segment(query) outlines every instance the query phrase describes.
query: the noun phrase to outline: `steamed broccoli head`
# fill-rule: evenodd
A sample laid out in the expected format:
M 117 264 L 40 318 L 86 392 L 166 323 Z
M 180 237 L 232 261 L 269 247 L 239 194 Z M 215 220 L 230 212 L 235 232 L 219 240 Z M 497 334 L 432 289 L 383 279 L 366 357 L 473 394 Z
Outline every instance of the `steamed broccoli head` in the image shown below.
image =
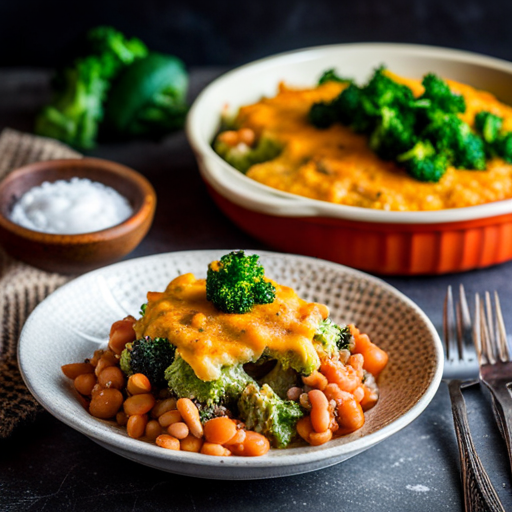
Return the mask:
M 192 367 L 182 357 L 177 357 L 174 361 L 165 371 L 165 379 L 171 392 L 179 398 L 190 398 L 208 406 L 221 403 L 225 404 L 229 404 L 237 400 L 246 386 L 250 383 L 254 382 L 252 378 L 246 374 L 241 364 L 223 367 L 218 379 L 211 381 L 203 381 L 197 377 Z
M 404 165 L 409 174 L 420 181 L 431 182 L 438 182 L 445 173 L 449 165 L 449 160 L 443 151 L 438 153 L 430 141 L 419 141 L 409 150 L 397 157 L 397 161 Z
M 512 132 L 507 132 L 499 136 L 495 142 L 493 147 L 497 155 L 504 159 L 507 163 L 512 163 Z
M 367 85 L 363 89 L 364 98 L 370 103 L 378 114 L 383 107 L 389 107 L 397 109 L 405 108 L 413 103 L 414 97 L 410 88 L 396 82 L 386 74 L 386 68 L 383 66 L 377 68 Z
M 222 256 L 220 260 L 212 262 L 209 266 L 207 274 L 206 285 L 207 300 L 212 301 L 216 308 L 224 312 L 241 314 L 249 312 L 255 304 L 267 304 L 275 301 L 275 286 L 264 278 L 264 267 L 258 263 L 259 255 L 246 256 L 243 250 Z
M 282 399 L 286 399 L 288 390 L 293 387 L 297 386 L 299 382 L 299 373 L 292 368 L 284 369 L 281 363 L 277 361 L 273 369 L 264 376 L 257 382 L 261 385 L 266 384 L 270 386 L 275 393 Z
M 330 81 L 342 83 L 352 83 L 352 79 L 345 78 L 340 76 L 336 73 L 335 69 L 329 69 L 324 72 L 321 76 L 318 82 L 318 85 L 321 85 L 325 83 Z
M 477 113 L 475 117 L 475 127 L 477 131 L 481 134 L 485 142 L 489 144 L 493 144 L 499 137 L 503 122 L 502 118 L 496 115 L 486 111 L 482 111 Z
M 263 136 L 252 146 L 243 143 L 232 146 L 223 141 L 218 136 L 213 143 L 213 148 L 222 158 L 236 169 L 243 173 L 247 172 L 251 166 L 271 160 L 277 157 L 282 152 L 282 145 L 275 139 Z
M 414 116 L 407 116 L 395 109 L 388 107 L 381 108 L 381 118 L 370 137 L 370 147 L 382 158 L 386 160 L 394 159 L 400 154 L 411 148 L 414 145 L 416 137 L 414 131 Z
M 443 80 L 434 74 L 430 73 L 425 75 L 422 81 L 424 92 L 420 98 L 420 99 L 430 101 L 430 110 L 439 110 L 446 113 L 463 113 L 466 111 L 466 107 L 464 97 L 451 91 L 447 83 Z
M 345 349 L 350 350 L 354 345 L 354 339 L 348 325 L 343 325 L 339 326 L 333 322 L 329 317 L 320 323 L 317 329 L 314 337 L 314 341 L 320 344 L 323 351 L 330 357 L 340 350 Z
M 255 384 L 249 384 L 244 390 L 238 402 L 238 407 L 240 418 L 244 421 L 247 428 L 253 430 L 262 434 L 270 440 L 272 445 L 279 448 L 284 448 L 290 444 L 296 435 L 296 425 L 298 420 L 303 417 L 304 413 L 298 403 L 292 401 L 282 400 L 266 383 L 260 388 Z
M 129 376 L 135 373 L 142 373 L 148 378 L 154 388 L 161 388 L 166 386 L 165 371 L 174 361 L 176 348 L 165 338 L 151 338 L 147 336 L 132 343 L 127 344 L 121 355 L 120 364 L 121 369 Z

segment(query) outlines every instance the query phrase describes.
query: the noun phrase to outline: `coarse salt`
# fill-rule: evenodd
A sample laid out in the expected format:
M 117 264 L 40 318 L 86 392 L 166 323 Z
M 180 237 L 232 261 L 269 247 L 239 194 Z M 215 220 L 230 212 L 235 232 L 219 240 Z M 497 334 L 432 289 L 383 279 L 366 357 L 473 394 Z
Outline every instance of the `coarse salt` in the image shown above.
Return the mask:
M 75 177 L 68 181 L 59 180 L 52 183 L 46 182 L 29 190 L 15 203 L 11 215 L 11 221 L 32 230 L 48 233 L 59 234 L 77 234 L 93 232 L 111 227 L 122 222 L 132 215 L 133 211 L 127 199 L 112 188 L 90 180 Z

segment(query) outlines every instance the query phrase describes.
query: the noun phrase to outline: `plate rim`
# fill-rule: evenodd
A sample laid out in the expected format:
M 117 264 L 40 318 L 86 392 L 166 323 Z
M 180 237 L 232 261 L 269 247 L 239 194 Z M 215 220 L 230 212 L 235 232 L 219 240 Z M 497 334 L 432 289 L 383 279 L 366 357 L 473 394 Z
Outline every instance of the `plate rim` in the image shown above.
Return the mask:
M 20 372 L 27 387 L 36 400 L 53 416 L 75 430 L 94 440 L 98 440 L 102 446 L 113 443 L 119 451 L 127 451 L 138 455 L 138 462 L 140 457 L 157 458 L 162 464 L 158 465 L 162 469 L 166 461 L 169 465 L 181 463 L 226 470 L 235 468 L 258 469 L 267 467 L 282 468 L 299 465 L 307 465 L 322 459 L 326 462 L 369 448 L 404 428 L 420 415 L 430 403 L 437 391 L 441 382 L 444 363 L 442 343 L 435 327 L 424 311 L 413 301 L 397 289 L 383 280 L 367 273 L 339 264 L 318 258 L 293 254 L 262 250 L 244 249 L 248 253 L 257 254 L 261 257 L 281 257 L 324 264 L 336 270 L 354 275 L 383 287 L 397 296 L 418 314 L 432 335 L 432 339 L 438 363 L 429 385 L 419 400 L 404 414 L 377 431 L 336 446 L 300 447 L 301 453 L 286 453 L 297 448 L 271 451 L 281 456 L 245 457 L 211 457 L 196 453 L 166 450 L 147 442 L 121 435 L 117 431 L 103 429 L 106 425 L 111 427 L 112 423 L 91 417 L 85 422 L 75 417 L 72 411 L 63 411 L 53 408 L 46 392 L 41 395 L 38 384 L 34 386 L 27 374 L 25 356 L 26 336 L 31 324 L 35 322 L 44 304 L 65 292 L 77 282 L 93 278 L 116 268 L 133 265 L 143 261 L 163 259 L 169 257 L 184 257 L 188 254 L 227 253 L 234 249 L 205 249 L 166 252 L 130 259 L 86 273 L 65 284 L 49 295 L 32 311 L 24 325 L 18 342 L 17 353 Z M 65 389 L 58 388 L 65 394 Z

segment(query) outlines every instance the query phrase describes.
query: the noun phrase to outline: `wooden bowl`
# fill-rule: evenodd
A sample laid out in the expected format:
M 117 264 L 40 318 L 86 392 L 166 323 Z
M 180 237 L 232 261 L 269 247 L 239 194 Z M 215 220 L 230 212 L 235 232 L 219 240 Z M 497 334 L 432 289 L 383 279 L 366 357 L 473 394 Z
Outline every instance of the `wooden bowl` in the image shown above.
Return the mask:
M 0 243 L 9 255 L 44 270 L 69 274 L 85 272 L 114 262 L 131 252 L 142 240 L 151 226 L 156 204 L 156 194 L 148 180 L 134 170 L 114 162 L 93 158 L 54 160 L 39 162 L 25 166 L 11 173 L 0 185 Z M 16 201 L 28 190 L 46 181 L 69 180 L 74 177 L 87 178 L 113 188 L 128 200 L 133 209 L 133 214 L 124 222 L 103 230 L 80 234 L 50 234 L 31 230 L 14 223 L 10 219 L 10 213 Z

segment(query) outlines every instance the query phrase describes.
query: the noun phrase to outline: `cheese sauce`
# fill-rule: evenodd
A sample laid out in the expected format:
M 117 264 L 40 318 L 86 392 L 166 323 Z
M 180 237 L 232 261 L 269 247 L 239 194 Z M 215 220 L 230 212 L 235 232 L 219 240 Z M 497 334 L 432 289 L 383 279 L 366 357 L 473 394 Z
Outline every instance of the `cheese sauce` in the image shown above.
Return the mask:
M 272 98 L 264 98 L 256 104 L 241 107 L 237 119 L 237 126 L 252 129 L 260 136 L 264 135 L 278 140 L 284 144 L 284 150 L 276 159 L 252 166 L 247 173 L 249 177 L 274 188 L 299 195 L 345 205 L 400 211 L 433 210 L 470 206 L 512 198 L 512 166 L 497 158 L 489 161 L 486 171 L 458 170 L 450 167 L 438 183 L 427 183 L 418 181 L 408 175 L 404 169 L 391 162 L 382 161 L 368 146 L 368 139 L 337 123 L 326 129 L 317 129 L 308 122 L 307 115 L 313 103 L 320 101 L 328 101 L 336 97 L 345 86 L 334 82 L 328 82 L 313 89 L 297 90 L 281 84 L 277 95 Z M 463 95 L 466 101 L 467 111 L 460 117 L 472 126 L 476 112 L 485 110 L 504 117 L 504 130 L 512 130 L 512 108 L 501 103 L 491 94 L 453 81 L 447 81 L 452 90 Z M 415 95 L 420 95 L 423 89 L 420 81 L 402 78 L 389 74 L 396 80 L 409 86 Z
M 293 289 L 273 283 L 276 289 L 276 297 L 273 303 L 255 306 L 251 312 L 244 314 L 229 314 L 219 311 L 206 297 L 206 280 L 197 278 L 192 274 L 185 274 L 174 279 L 163 293 L 149 292 L 146 313 L 135 324 L 137 339 L 145 336 L 166 338 L 177 347 L 182 358 L 192 367 L 199 378 L 206 381 L 218 379 L 223 366 L 257 361 L 267 347 L 273 352 L 282 354 L 293 353 L 303 361 L 315 360 L 320 364 L 312 339 L 321 320 L 327 318 L 329 312 L 326 306 L 301 300 Z

